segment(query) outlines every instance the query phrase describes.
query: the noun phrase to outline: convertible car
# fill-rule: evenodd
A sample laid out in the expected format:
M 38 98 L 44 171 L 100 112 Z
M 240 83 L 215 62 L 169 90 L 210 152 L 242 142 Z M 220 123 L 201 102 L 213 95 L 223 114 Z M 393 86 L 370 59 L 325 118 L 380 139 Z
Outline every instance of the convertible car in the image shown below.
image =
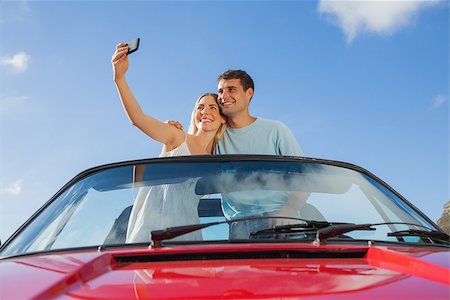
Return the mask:
M 0 299 L 256 299 L 280 298 L 328 299 L 450 299 L 450 239 L 432 221 L 388 185 L 367 170 L 349 163 L 311 158 L 246 155 L 159 158 L 122 162 L 100 166 L 82 172 L 63 187 L 0 247 Z

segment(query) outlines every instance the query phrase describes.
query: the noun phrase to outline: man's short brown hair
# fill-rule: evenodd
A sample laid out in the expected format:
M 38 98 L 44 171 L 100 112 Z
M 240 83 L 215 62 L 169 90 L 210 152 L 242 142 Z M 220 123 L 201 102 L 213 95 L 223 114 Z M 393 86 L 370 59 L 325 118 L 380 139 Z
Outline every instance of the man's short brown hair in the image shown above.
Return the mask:
M 217 81 L 218 82 L 223 79 L 225 80 L 234 79 L 239 79 L 244 91 L 248 91 L 248 88 L 252 88 L 254 92 L 254 84 L 253 80 L 247 72 L 242 70 L 227 70 L 220 75 L 218 76 Z

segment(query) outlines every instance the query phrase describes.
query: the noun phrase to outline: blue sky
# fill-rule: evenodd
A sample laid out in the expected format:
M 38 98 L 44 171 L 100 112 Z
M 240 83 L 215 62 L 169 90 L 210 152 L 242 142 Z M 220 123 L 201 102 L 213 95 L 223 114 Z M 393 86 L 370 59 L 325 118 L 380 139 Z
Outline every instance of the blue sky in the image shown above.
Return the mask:
M 187 126 L 194 100 L 203 92 L 216 90 L 216 76 L 228 68 L 246 69 L 255 81 L 255 95 L 249 108 L 253 115 L 282 121 L 291 128 L 307 156 L 351 162 L 367 169 L 389 184 L 436 222 L 441 215 L 444 204 L 449 198 L 449 1 L 358 2 L 302 1 L 51 1 L 1 1 L 0 6 L 0 236 L 2 242 L 69 180 L 84 169 L 111 162 L 158 156 L 161 147 L 131 125 L 124 113 L 113 83 L 110 60 L 116 43 L 141 37 L 141 49 L 131 56 L 128 81 L 145 112 L 162 120 L 175 119 Z

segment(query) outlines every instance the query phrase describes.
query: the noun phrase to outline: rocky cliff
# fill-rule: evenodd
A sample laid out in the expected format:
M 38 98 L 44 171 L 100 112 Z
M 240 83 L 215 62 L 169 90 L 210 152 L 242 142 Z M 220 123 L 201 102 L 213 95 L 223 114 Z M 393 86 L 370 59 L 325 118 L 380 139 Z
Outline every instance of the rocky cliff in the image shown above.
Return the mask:
M 450 235 L 450 200 L 444 205 L 444 209 L 442 215 L 438 221 L 437 220 L 437 225 L 444 231 L 448 234 Z

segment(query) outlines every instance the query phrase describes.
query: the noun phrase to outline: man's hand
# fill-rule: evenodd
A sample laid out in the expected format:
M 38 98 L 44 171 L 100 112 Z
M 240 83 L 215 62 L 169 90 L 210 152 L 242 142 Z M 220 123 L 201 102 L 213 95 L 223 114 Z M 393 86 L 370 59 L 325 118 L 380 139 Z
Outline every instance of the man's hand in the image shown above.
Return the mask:
M 299 218 L 298 212 L 303 206 L 307 201 L 311 193 L 301 192 L 294 192 L 291 196 L 287 203 L 275 214 L 275 216 L 286 217 Z M 289 219 L 274 218 L 269 220 L 269 227 L 294 224 L 298 223 L 298 221 Z
M 183 125 L 177 121 L 173 120 L 169 120 L 164 122 L 172 126 L 176 127 L 176 128 L 184 131 Z

